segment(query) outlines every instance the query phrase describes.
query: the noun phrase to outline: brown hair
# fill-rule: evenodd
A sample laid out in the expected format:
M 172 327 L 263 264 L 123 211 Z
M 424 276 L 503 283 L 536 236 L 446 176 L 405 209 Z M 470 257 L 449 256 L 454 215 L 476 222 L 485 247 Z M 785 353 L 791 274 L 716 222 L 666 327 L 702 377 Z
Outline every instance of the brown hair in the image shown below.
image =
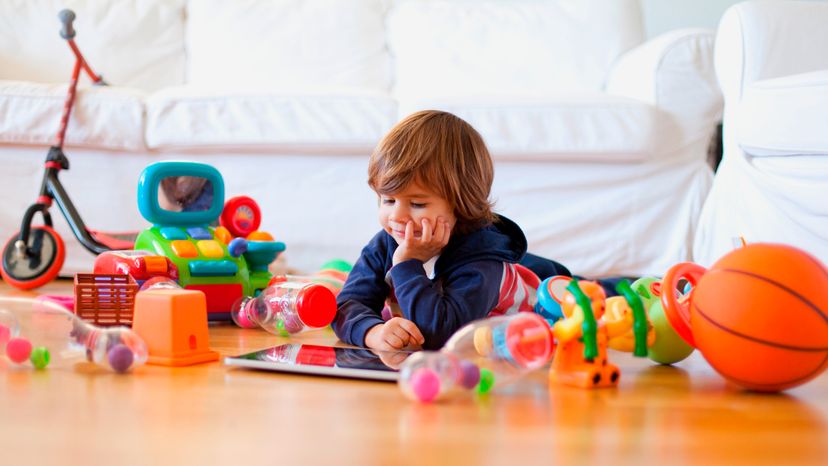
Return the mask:
M 457 224 L 454 230 L 460 233 L 466 233 L 493 222 L 492 203 L 489 198 L 494 172 L 490 154 L 480 134 L 464 120 L 450 113 L 433 110 L 427 110 L 412 114 L 397 124 L 380 142 L 371 155 L 368 168 L 368 184 L 378 194 L 394 194 L 404 189 L 412 182 L 417 181 L 447 200 L 457 218 Z

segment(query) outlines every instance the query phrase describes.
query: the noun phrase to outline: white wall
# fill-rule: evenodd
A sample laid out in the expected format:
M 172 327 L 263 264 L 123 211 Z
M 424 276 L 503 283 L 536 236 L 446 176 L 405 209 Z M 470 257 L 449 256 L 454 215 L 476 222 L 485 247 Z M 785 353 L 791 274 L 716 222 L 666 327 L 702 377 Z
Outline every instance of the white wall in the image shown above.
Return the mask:
M 683 27 L 702 27 L 715 29 L 722 14 L 728 7 L 739 2 L 741 0 L 641 0 L 647 36 L 652 37 L 670 30 Z M 816 1 L 828 1 L 828 0 L 812 0 Z

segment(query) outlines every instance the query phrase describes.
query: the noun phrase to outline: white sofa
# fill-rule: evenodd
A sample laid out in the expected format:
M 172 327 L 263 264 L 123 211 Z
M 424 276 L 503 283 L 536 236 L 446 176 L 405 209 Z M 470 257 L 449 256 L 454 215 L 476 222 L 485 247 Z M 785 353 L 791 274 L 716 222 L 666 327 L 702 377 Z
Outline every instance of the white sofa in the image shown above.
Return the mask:
M 525 229 L 532 252 L 558 259 L 577 273 L 593 276 L 653 274 L 690 257 L 695 223 L 713 176 L 704 156 L 722 109 L 712 65 L 713 31 L 682 29 L 645 42 L 639 3 L 633 0 L 118 0 L 0 0 L 0 17 L 10 19 L 0 33 L 0 238 L 14 234 L 26 207 L 35 199 L 47 148 L 56 130 L 73 56 L 58 35 L 57 11 L 67 6 L 77 12 L 77 42 L 94 69 L 112 85 L 93 89 L 84 81 L 68 130 L 66 151 L 72 168 L 60 176 L 89 227 L 105 230 L 136 230 L 148 225 L 137 211 L 135 188 L 140 171 L 149 163 L 164 159 L 197 160 L 215 165 L 223 174 L 228 194 L 249 194 L 262 205 L 263 228 L 287 244 L 287 265 L 309 272 L 331 258 L 353 259 L 377 229 L 375 196 L 366 185 L 367 156 L 383 134 L 404 115 L 427 107 L 454 112 L 478 128 L 493 152 L 497 172 L 493 190 L 497 210 L 515 220 Z M 64 275 L 90 269 L 93 258 L 72 237 L 63 219 L 55 221 L 68 246 Z
M 704 206 L 695 241 L 694 259 L 704 265 L 709 265 L 734 247 L 734 238 L 744 237 L 747 242 L 780 242 L 800 247 L 828 264 L 828 52 L 828 3 L 795 1 L 751 1 L 738 4 L 727 10 L 719 26 L 715 54 L 716 70 L 725 101 L 723 127 L 724 154 L 711 193 Z

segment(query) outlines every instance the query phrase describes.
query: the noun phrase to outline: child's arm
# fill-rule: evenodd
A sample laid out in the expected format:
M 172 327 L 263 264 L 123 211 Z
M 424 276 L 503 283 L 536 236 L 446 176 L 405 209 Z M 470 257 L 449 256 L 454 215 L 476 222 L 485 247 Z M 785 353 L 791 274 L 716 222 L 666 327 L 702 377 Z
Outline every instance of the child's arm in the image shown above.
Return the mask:
M 405 318 L 414 322 L 421 332 L 425 340 L 423 347 L 427 349 L 440 348 L 454 332 L 471 321 L 485 317 L 497 304 L 500 292 L 500 285 L 503 274 L 503 263 L 495 260 L 487 260 L 470 263 L 453 270 L 446 276 L 434 282 L 427 277 L 420 260 L 408 260 L 395 265 L 389 273 L 401 309 Z
M 365 335 L 372 327 L 386 323 L 380 315 L 386 299 L 391 289 L 385 281 L 385 271 L 390 263 L 390 258 L 387 247 L 383 241 L 384 233 L 380 233 L 372 239 L 362 252 L 358 260 L 349 274 L 345 284 L 337 297 L 337 314 L 335 319 L 332 323 L 332 327 L 338 337 L 346 343 L 358 346 L 365 346 Z

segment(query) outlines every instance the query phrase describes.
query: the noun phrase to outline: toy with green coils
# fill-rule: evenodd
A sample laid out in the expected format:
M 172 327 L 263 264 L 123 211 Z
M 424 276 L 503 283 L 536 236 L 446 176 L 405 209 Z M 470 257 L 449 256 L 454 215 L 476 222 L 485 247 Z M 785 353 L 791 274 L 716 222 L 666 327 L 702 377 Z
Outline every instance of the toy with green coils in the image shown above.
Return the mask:
M 162 161 L 150 165 L 143 171 L 138 184 L 138 207 L 143 217 L 153 224 L 138 235 L 135 244 L 135 250 L 145 250 L 169 258 L 178 269 L 177 281 L 182 288 L 203 291 L 206 297 L 209 320 L 230 320 L 230 312 L 235 302 L 244 297 L 254 295 L 266 287 L 272 276 L 267 267 L 285 248 L 284 243 L 276 241 L 268 234 L 256 231 L 261 221 L 260 211 L 252 199 L 244 197 L 230 199 L 225 207 L 223 178 L 216 168 L 206 164 L 178 161 Z M 222 226 L 211 226 L 221 218 Z
M 607 349 L 610 345 L 633 353 L 639 357 L 647 356 L 647 345 L 653 341 L 654 334 L 639 296 L 633 291 L 626 280 L 621 281 L 616 288 L 620 295 L 607 299 L 604 290 L 598 283 L 590 281 L 579 281 L 573 278 L 560 276 L 552 278 L 546 285 L 551 294 L 560 304 L 564 317 L 553 325 L 553 331 L 557 344 L 556 352 L 550 371 L 550 382 L 587 388 L 615 387 L 620 379 L 620 370 L 608 361 Z M 631 330 L 633 338 L 628 338 Z
M 646 356 L 653 361 L 662 364 L 672 364 L 683 360 L 692 353 L 693 348 L 682 340 L 670 324 L 665 315 L 660 301 L 661 281 L 654 277 L 641 277 L 628 286 L 640 299 L 648 321 Z M 619 325 L 615 322 L 624 321 L 629 330 L 609 340 L 607 345 L 613 349 L 626 352 L 634 352 L 634 332 L 630 324 L 634 319 L 634 309 L 626 295 L 605 299 L 606 309 L 603 320 L 613 326 Z M 547 319 L 551 326 L 563 317 L 560 303 L 570 281 L 568 277 L 556 276 L 545 279 L 538 288 L 538 304 L 536 311 Z M 643 351 L 640 347 L 639 354 Z

